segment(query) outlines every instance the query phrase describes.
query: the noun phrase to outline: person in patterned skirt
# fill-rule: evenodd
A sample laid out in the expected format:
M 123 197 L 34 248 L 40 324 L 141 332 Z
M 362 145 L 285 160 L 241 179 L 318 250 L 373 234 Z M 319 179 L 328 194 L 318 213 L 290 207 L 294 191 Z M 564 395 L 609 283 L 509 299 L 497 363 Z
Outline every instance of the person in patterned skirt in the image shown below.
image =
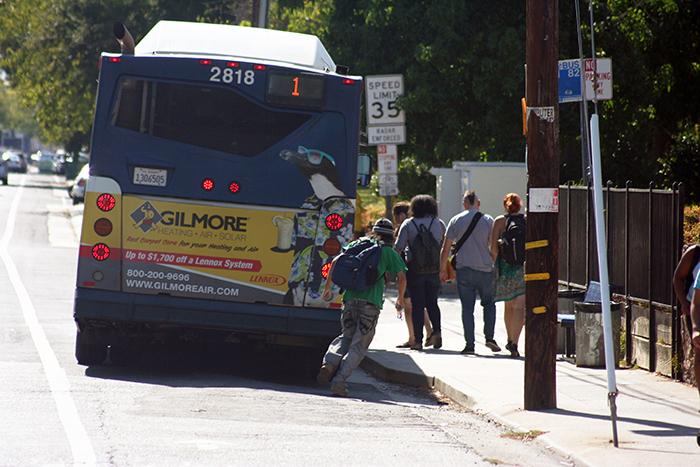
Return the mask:
M 505 197 L 503 203 L 506 213 L 495 219 L 491 239 L 491 254 L 494 260 L 496 267 L 495 301 L 505 301 L 505 307 L 504 318 L 508 341 L 505 347 L 511 353 L 511 357 L 519 357 L 518 345 L 519 337 L 524 325 L 525 317 L 525 293 L 524 270 L 523 264 L 514 264 L 506 260 L 502 251 L 503 235 L 510 222 L 520 221 L 524 226 L 524 215 L 520 213 L 522 202 L 520 196 L 514 193 L 508 193 Z

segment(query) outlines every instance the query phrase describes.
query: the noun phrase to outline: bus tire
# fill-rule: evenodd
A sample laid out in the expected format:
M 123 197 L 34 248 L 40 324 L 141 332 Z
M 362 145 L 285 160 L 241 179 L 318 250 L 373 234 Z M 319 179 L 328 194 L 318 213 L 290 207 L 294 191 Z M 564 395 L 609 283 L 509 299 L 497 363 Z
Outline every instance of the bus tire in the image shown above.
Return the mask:
M 81 331 L 79 329 L 76 334 L 76 341 L 75 354 L 78 364 L 88 366 L 102 364 L 107 355 L 107 348 L 105 344 L 98 339 L 94 331 L 88 327 L 87 327 Z

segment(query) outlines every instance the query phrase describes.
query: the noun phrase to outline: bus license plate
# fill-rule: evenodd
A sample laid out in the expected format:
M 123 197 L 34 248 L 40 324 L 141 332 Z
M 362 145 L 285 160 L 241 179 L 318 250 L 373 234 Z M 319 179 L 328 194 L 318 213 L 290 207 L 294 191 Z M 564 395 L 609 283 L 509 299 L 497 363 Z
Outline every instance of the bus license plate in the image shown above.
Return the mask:
M 138 185 L 144 185 L 164 187 L 167 183 L 167 170 L 163 169 L 158 169 L 135 167 L 134 169 L 133 184 Z

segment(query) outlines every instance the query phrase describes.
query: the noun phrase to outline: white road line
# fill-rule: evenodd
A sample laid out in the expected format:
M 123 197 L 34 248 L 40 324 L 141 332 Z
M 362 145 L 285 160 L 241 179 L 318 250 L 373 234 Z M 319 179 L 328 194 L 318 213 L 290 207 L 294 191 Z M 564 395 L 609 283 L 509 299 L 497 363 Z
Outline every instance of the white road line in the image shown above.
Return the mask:
M 96 459 L 91 442 L 80 420 L 76 406 L 71 396 L 69 383 L 65 372 L 61 367 L 38 320 L 36 311 L 32 303 L 28 292 L 9 253 L 8 248 L 13 234 L 19 203 L 24 189 L 25 179 L 23 178 L 12 202 L 6 225 L 0 243 L 0 258 L 4 264 L 13 287 L 18 298 L 25 322 L 29 329 L 32 339 L 40 357 L 51 392 L 57 407 L 58 414 L 68 439 L 75 464 L 82 465 L 96 465 Z

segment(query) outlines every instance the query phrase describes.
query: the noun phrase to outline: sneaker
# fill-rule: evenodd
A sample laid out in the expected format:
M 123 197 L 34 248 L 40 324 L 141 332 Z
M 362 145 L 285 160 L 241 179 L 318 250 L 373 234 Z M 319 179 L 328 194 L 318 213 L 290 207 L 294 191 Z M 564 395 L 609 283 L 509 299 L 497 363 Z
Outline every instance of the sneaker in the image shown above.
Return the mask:
M 335 372 L 335 368 L 330 365 L 326 363 L 323 363 L 317 375 L 317 382 L 321 384 L 328 384 L 332 378 Z
M 431 337 L 431 344 L 434 349 L 440 349 L 442 346 L 442 340 L 441 335 L 437 334 L 438 335 L 434 334 Z
M 516 358 L 521 356 L 520 355 L 516 344 L 510 341 L 508 341 L 505 347 L 510 353 L 512 358 Z
M 346 386 L 343 384 L 336 383 L 336 384 L 331 385 L 330 389 L 332 394 L 335 396 L 342 397 L 346 397 L 348 396 L 348 392 Z
M 491 339 L 492 340 L 486 340 L 485 344 L 486 346 L 487 347 L 494 352 L 499 352 L 502 350 L 501 349 L 498 345 L 495 340 Z
M 468 343 L 463 350 L 462 349 L 461 354 L 475 354 L 475 349 L 474 345 L 469 345 Z
M 417 342 L 409 348 L 412 350 L 423 350 L 423 346 L 420 342 Z
M 411 343 L 407 341 L 407 342 L 397 345 L 396 348 L 409 348 L 413 345 Z

